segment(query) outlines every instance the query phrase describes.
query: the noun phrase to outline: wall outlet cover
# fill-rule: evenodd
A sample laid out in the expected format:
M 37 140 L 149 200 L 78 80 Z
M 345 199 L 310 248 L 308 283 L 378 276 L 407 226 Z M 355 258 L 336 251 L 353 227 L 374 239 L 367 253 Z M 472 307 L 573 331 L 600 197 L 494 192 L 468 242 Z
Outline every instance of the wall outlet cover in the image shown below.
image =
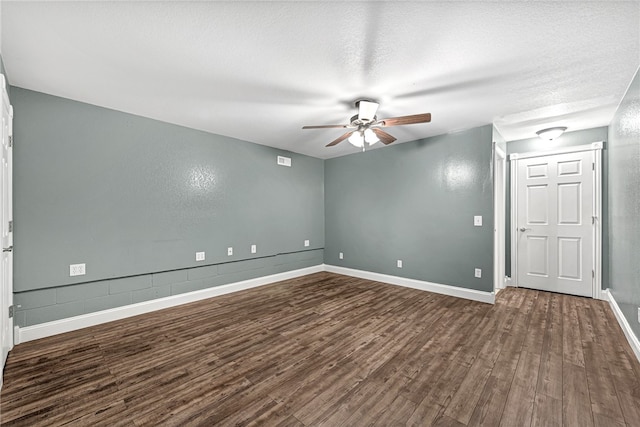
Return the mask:
M 341 251 L 339 254 L 339 259 L 344 259 L 344 255 Z
M 477 278 L 481 278 L 482 272 L 482 270 L 478 268 L 475 268 L 475 277 Z
M 304 245 L 305 247 L 309 247 L 310 245 L 310 241 L 308 240 L 304 240 Z
M 253 244 L 250 249 L 251 249 L 251 253 L 253 254 L 257 253 L 257 245 Z
M 403 261 L 401 260 L 397 260 L 397 268 L 403 268 Z
M 482 226 L 482 216 L 474 216 L 474 226 Z
M 70 265 L 69 273 L 71 277 L 85 275 L 86 273 L 86 265 L 87 264 L 84 263 L 80 264 L 74 264 Z
M 233 247 L 228 247 L 227 250 L 227 254 L 228 256 L 232 256 L 233 254 Z
M 204 261 L 205 259 L 205 252 L 196 252 L 196 253 L 195 257 L 196 261 Z

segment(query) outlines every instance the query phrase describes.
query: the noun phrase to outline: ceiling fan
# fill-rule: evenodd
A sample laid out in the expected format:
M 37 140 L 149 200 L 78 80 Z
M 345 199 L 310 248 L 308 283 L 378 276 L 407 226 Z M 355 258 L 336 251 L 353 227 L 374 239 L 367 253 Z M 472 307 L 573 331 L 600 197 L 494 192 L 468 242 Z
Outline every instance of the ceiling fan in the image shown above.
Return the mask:
M 329 125 L 303 126 L 303 129 L 346 128 L 350 128 L 355 129 L 349 131 L 327 145 L 327 147 L 334 146 L 346 139 L 353 145 L 364 150 L 379 141 L 386 145 L 390 144 L 397 139 L 380 128 L 385 127 L 422 123 L 427 123 L 431 121 L 431 113 L 426 113 L 378 120 L 376 114 L 379 104 L 371 100 L 364 99 L 360 99 L 355 102 L 356 109 L 358 107 L 358 114 L 352 117 L 349 124 L 339 125 Z

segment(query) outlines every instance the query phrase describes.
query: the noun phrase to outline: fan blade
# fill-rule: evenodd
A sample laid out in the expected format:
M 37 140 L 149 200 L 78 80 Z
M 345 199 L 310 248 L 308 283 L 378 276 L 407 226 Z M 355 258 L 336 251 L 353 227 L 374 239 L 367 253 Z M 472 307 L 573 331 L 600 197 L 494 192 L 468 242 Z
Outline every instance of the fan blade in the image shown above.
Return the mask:
M 365 122 L 369 122 L 374 120 L 376 112 L 378 108 L 379 104 L 374 102 L 363 100 L 358 101 L 358 110 L 359 108 L 358 116 L 359 120 Z
M 405 125 L 409 124 L 426 123 L 431 121 L 431 113 L 425 113 L 423 114 L 419 114 L 392 118 L 384 119 L 379 120 L 379 123 L 385 123 L 382 125 L 386 127 L 390 126 Z
M 349 138 L 354 131 L 351 131 L 344 134 L 338 138 L 327 145 L 325 146 L 327 147 L 334 146 L 346 139 Z
M 387 145 L 395 141 L 397 139 L 396 138 L 384 131 L 378 128 L 371 128 L 372 130 L 380 140 L 383 144 Z
M 302 129 L 315 129 L 334 128 L 346 128 L 350 126 L 348 125 L 319 125 L 315 126 L 303 126 Z

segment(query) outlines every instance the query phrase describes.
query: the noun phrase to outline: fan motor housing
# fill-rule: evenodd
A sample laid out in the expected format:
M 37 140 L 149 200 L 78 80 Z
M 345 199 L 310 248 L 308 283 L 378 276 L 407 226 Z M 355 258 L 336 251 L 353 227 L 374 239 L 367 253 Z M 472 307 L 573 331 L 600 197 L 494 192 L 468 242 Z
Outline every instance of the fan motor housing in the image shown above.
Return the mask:
M 365 121 L 360 119 L 357 113 L 356 115 L 352 116 L 350 120 L 351 125 L 354 126 L 359 126 L 374 123 L 377 121 L 377 116 L 374 116 L 373 120 L 369 121 Z

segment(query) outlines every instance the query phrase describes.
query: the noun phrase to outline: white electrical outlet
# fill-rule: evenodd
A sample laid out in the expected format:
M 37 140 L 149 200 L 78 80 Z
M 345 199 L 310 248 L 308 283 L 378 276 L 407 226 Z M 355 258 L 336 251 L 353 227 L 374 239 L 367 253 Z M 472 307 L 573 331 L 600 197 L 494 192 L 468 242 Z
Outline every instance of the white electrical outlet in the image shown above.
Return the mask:
M 397 260 L 397 268 L 403 268 L 403 261 L 401 260 Z
M 251 246 L 251 253 L 253 254 L 257 253 L 257 245 L 253 244 Z
M 230 256 L 234 255 L 233 254 L 233 247 L 228 247 L 227 251 L 227 255 Z
M 344 259 L 344 256 L 342 252 L 340 252 L 339 255 L 339 259 Z
M 305 240 L 304 242 L 304 246 L 307 247 L 311 246 L 310 245 L 310 241 L 309 240 Z
M 205 252 L 196 252 L 195 256 L 195 260 L 198 261 L 204 261 L 205 259 Z
M 474 216 L 474 226 L 482 226 L 482 216 Z
M 479 268 L 475 268 L 475 277 L 477 278 L 481 278 L 482 272 L 483 271 Z
M 80 264 L 74 264 L 70 265 L 69 272 L 70 276 L 78 276 L 85 275 L 86 273 L 86 265 L 87 264 L 84 263 Z

